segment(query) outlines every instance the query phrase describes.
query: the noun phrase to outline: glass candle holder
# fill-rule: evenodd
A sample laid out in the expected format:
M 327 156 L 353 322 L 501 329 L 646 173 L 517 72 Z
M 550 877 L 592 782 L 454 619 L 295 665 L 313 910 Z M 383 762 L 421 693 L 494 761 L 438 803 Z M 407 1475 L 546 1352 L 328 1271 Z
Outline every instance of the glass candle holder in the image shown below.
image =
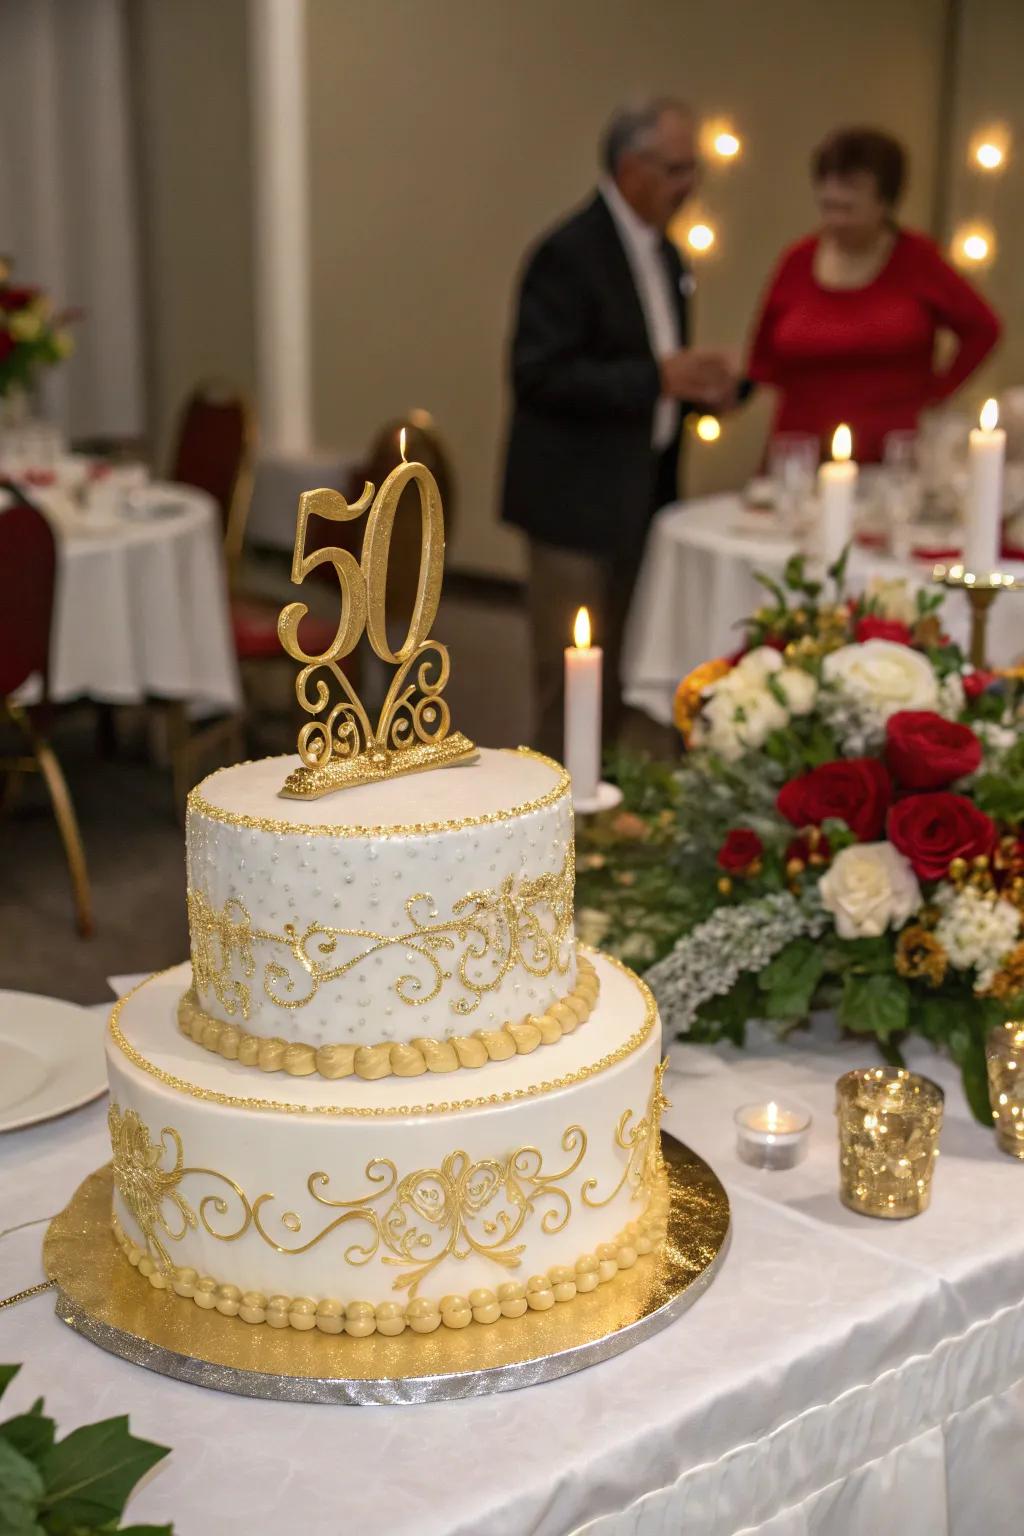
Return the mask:
M 927 1209 L 930 1200 L 931 1184 L 943 1115 L 944 1093 L 933 1081 L 903 1069 L 880 1067 L 850 1071 L 839 1078 L 836 1086 L 840 1149 L 840 1197 L 844 1205 L 862 1214 L 889 1219 L 911 1218 Z
M 802 1161 L 807 1152 L 811 1115 L 805 1109 L 773 1103 L 748 1104 L 737 1110 L 734 1116 L 737 1134 L 737 1152 L 742 1161 L 752 1166 L 775 1170 L 788 1169 Z
M 998 1145 L 1004 1152 L 1024 1160 L 1024 1021 L 1013 1021 L 994 1027 L 989 1033 L 986 1043 L 986 1059 L 990 1100 Z

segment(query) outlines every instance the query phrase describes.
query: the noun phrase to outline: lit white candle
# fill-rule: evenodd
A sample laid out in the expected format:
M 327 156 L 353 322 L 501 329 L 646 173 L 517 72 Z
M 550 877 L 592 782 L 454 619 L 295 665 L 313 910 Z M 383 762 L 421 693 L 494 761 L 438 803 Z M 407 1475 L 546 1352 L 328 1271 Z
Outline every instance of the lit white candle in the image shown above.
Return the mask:
M 853 533 L 854 503 L 859 469 L 852 459 L 852 436 L 848 426 L 841 425 L 836 428 L 832 443 L 832 461 L 821 464 L 818 475 L 818 487 L 821 506 L 820 519 L 822 558 L 826 569 L 835 564 L 850 541 Z
M 571 779 L 573 799 L 576 804 L 588 804 L 596 800 L 600 778 L 602 677 L 603 653 L 601 648 L 591 645 L 591 627 L 587 607 L 581 607 L 577 614 L 574 629 L 574 645 L 565 650 L 564 758 Z
M 979 427 L 969 433 L 969 479 L 966 505 L 964 563 L 967 570 L 985 578 L 998 570 L 1000 561 L 1004 463 L 1006 439 L 1005 431 L 998 427 L 998 404 L 991 398 L 982 408 Z
M 807 1151 L 811 1118 L 807 1111 L 793 1107 L 787 1107 L 772 1101 L 765 1104 L 750 1104 L 737 1109 L 734 1119 L 737 1130 L 737 1151 L 742 1161 L 754 1166 L 776 1170 L 790 1168 L 802 1161 Z

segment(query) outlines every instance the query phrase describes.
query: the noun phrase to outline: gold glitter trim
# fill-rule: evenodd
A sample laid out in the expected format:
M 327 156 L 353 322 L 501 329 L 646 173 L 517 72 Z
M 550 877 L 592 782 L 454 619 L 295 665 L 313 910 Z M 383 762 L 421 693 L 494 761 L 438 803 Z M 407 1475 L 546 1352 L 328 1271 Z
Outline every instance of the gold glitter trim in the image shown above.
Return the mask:
M 188 796 L 188 812 L 225 825 L 280 834 L 342 838 L 376 839 L 403 836 L 415 836 L 454 831 L 513 820 L 552 806 L 570 794 L 570 777 L 560 763 L 526 747 L 520 747 L 514 750 L 553 769 L 559 777 L 555 786 L 537 799 L 519 803 L 506 809 L 476 816 L 431 823 L 416 823 L 388 826 L 345 826 L 297 823 L 286 819 L 257 817 L 222 809 L 211 804 L 200 792 L 217 776 L 244 764 L 218 770 L 193 789 Z
M 631 982 L 643 999 L 645 1011 L 642 1024 L 623 1044 L 597 1061 L 573 1073 L 528 1087 L 457 1101 L 388 1107 L 380 1106 L 305 1105 L 223 1093 L 199 1087 L 164 1071 L 149 1061 L 127 1041 L 120 1027 L 121 1010 L 143 987 L 167 972 L 161 972 L 141 983 L 117 1002 L 112 1010 L 109 1028 L 111 1039 L 124 1056 L 138 1068 L 170 1088 L 200 1100 L 239 1108 L 319 1117 L 385 1118 L 454 1113 L 541 1096 L 595 1076 L 628 1057 L 646 1042 L 657 1020 L 657 1006 L 649 987 L 614 956 L 604 955 L 603 960 L 617 969 Z
M 413 1077 L 428 1072 L 442 1074 L 466 1068 L 476 1069 L 492 1061 L 506 1060 L 517 1054 L 529 1054 L 543 1044 L 552 1044 L 587 1021 L 599 997 L 600 981 L 589 960 L 578 958 L 576 986 L 543 1013 L 470 1034 L 439 1039 L 418 1037 L 406 1043 L 384 1042 L 371 1045 L 338 1044 L 314 1045 L 254 1035 L 206 1013 L 199 1005 L 193 987 L 184 993 L 177 1007 L 180 1032 L 209 1051 L 267 1072 L 283 1071 L 294 1076 L 320 1075 L 331 1080 L 354 1075 L 365 1080 L 377 1080 L 390 1075 Z
M 574 849 L 571 842 L 559 871 L 518 878 L 510 873 L 499 887 L 471 891 L 453 903 L 450 917 L 442 918 L 432 895 L 418 891 L 404 902 L 409 929 L 394 935 L 311 922 L 301 933 L 290 923 L 279 933 L 253 927 L 249 910 L 235 897 L 216 911 L 202 891 L 189 889 L 187 899 L 194 983 L 198 992 L 212 992 L 230 1019 L 238 1012 L 248 1020 L 252 1001 L 248 983 L 231 976 L 232 956 L 237 952 L 240 971 L 248 979 L 256 973 L 253 941 L 279 946 L 295 963 L 291 970 L 277 958 L 263 965 L 263 991 L 271 1003 L 286 1010 L 300 1009 L 314 1000 L 321 985 L 341 977 L 373 955 L 391 949 L 404 949 L 406 961 L 420 960 L 427 975 L 401 974 L 392 987 L 400 1002 L 410 1007 L 426 1006 L 440 994 L 446 980 L 454 979 L 466 995 L 451 1000 L 450 1011 L 463 1017 L 475 1011 L 486 994 L 496 989 L 515 966 L 540 979 L 568 970 L 573 917 Z M 339 939 L 362 941 L 353 952 L 339 959 Z M 458 943 L 463 949 L 457 960 L 450 958 Z
M 367 1301 L 269 1295 L 221 1282 L 190 1267 L 175 1267 L 165 1274 L 112 1216 L 113 1235 L 130 1263 L 158 1290 L 170 1290 L 205 1310 L 216 1310 L 225 1317 L 238 1317 L 248 1324 L 347 1335 L 357 1338 L 377 1333 L 392 1337 L 406 1330 L 427 1335 L 442 1326 L 458 1330 L 473 1321 L 485 1324 L 522 1317 L 529 1311 L 544 1311 L 592 1291 L 656 1250 L 666 1238 L 670 1198 L 665 1168 L 660 1169 L 644 1214 L 624 1227 L 611 1242 L 601 1244 L 570 1266 L 555 1266 L 525 1282 L 509 1281 L 492 1289 L 479 1287 L 466 1296 L 447 1295 L 438 1300 L 418 1296 L 405 1303 L 390 1301 L 375 1304 Z

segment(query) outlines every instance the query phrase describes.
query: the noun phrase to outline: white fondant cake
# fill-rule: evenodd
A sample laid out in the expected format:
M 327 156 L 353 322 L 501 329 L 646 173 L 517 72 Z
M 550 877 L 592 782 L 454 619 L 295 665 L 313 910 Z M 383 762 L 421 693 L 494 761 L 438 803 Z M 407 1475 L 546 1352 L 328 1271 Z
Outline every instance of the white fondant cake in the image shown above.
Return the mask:
M 612 1277 L 658 1243 L 665 1217 L 660 1191 L 660 1030 L 651 994 L 623 966 L 595 955 L 602 998 L 587 1027 L 550 1048 L 457 1078 L 467 1093 L 439 1099 L 435 1079 L 327 1082 L 317 1077 L 268 1081 L 247 1067 L 199 1051 L 171 1027 L 187 966 L 153 977 L 116 1009 L 108 1047 L 117 1230 L 126 1251 L 155 1284 L 247 1321 L 361 1333 L 483 1322 L 566 1300 Z
M 426 1039 L 442 1041 L 542 1014 L 573 991 L 576 981 L 573 924 L 573 815 L 568 777 L 560 766 L 529 752 L 482 751 L 475 763 L 352 788 L 309 804 L 280 798 L 278 791 L 297 759 L 270 759 L 225 769 L 204 781 L 190 796 L 187 827 L 189 903 L 194 990 L 190 1003 L 201 1024 L 213 1020 L 253 1037 L 303 1043 L 314 1051 L 331 1044 L 364 1047 Z

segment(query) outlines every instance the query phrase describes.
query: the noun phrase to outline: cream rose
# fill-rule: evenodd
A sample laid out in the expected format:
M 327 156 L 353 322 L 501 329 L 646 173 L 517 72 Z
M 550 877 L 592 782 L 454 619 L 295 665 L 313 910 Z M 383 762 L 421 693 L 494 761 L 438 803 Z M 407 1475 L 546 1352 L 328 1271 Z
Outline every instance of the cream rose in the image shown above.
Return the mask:
M 847 645 L 827 655 L 823 663 L 823 677 L 859 702 L 867 704 L 885 720 L 898 711 L 935 709 L 939 702 L 939 687 L 933 667 L 924 655 L 900 643 L 879 639 L 872 639 L 860 644 Z
M 823 906 L 834 916 L 837 933 L 844 939 L 879 937 L 891 926 L 899 926 L 921 907 L 922 897 L 918 883 L 908 860 L 888 842 L 851 845 L 840 852 L 818 886 Z
M 727 681 L 729 686 L 719 685 L 703 709 L 703 727 L 697 739 L 701 745 L 706 745 L 729 761 L 734 761 L 747 750 L 759 748 L 771 732 L 786 725 L 789 717 L 786 710 L 767 689 L 758 685 L 743 686 L 740 681 Z

